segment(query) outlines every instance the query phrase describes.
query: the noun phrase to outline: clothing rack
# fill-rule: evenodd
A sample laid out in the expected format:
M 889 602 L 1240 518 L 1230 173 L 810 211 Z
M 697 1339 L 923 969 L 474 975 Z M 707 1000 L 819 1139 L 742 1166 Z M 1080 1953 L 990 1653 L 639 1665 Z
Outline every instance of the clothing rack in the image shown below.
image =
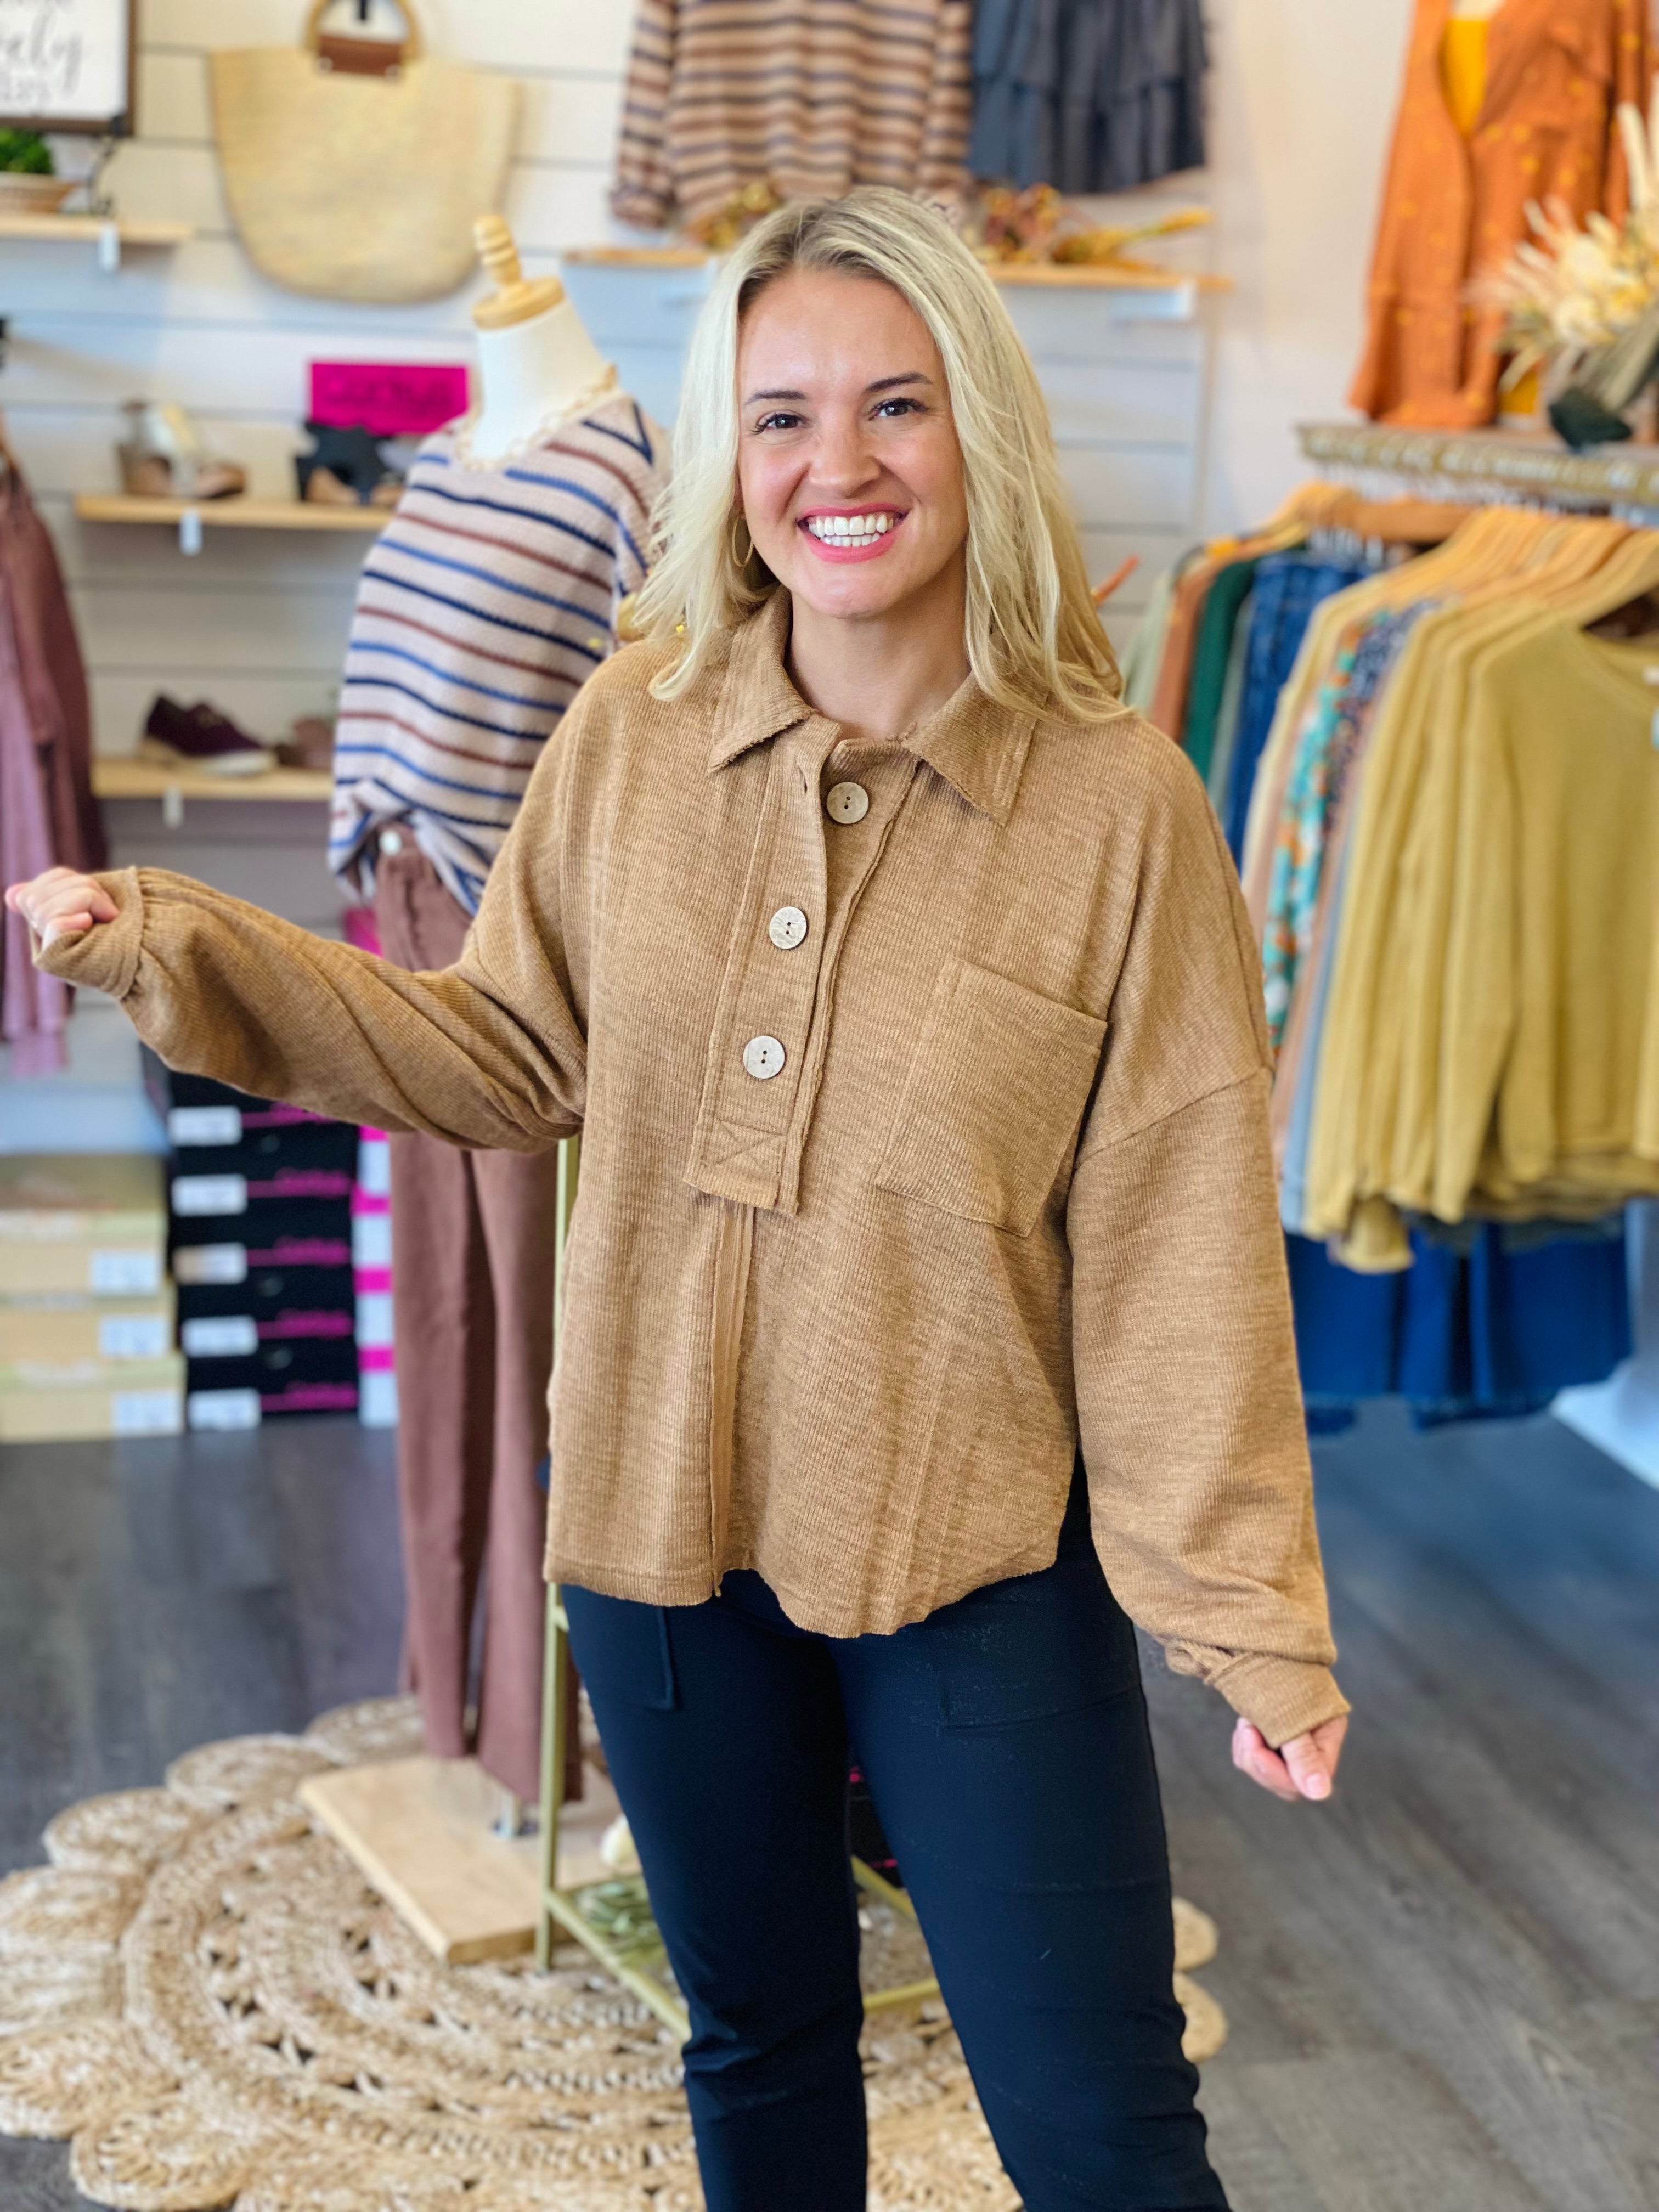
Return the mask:
M 1547 1169 L 1533 1160 L 1547 1054 L 1508 1090 L 1489 1041 L 1505 1020 L 1540 1053 L 1542 1030 L 1493 1005 L 1486 1027 L 1446 1012 L 1479 1008 L 1480 931 L 1494 933 L 1490 971 L 1515 979 L 1532 939 L 1506 931 L 1502 870 L 1532 851 L 1506 814 L 1502 848 L 1473 829 L 1497 787 L 1501 726 L 1551 774 L 1548 743 L 1577 716 L 1627 784 L 1650 754 L 1653 610 L 1659 574 L 1659 453 L 1573 456 L 1534 438 L 1415 434 L 1342 425 L 1309 427 L 1302 441 L 1321 470 L 1257 530 L 1191 550 L 1152 586 L 1147 618 L 1124 655 L 1128 699 L 1176 741 L 1206 781 L 1237 860 L 1259 943 L 1276 1074 L 1272 1113 L 1305 1391 L 1315 1426 L 1344 1425 L 1363 1398 L 1403 1395 L 1425 1424 L 1537 1412 L 1566 1387 L 1602 1444 L 1659 1477 L 1659 1286 L 1632 1313 L 1626 1265 L 1639 1246 L 1613 1186 L 1578 1176 L 1571 1144 Z M 1632 1198 L 1654 1190 L 1652 1154 L 1632 1132 L 1616 1188 Z M 1480 1107 L 1488 1085 L 1492 1116 L 1507 1098 L 1511 1152 L 1480 1141 Z M 1627 974 L 1638 954 L 1641 916 L 1621 906 Z M 1596 881 L 1581 837 L 1595 813 L 1584 810 L 1574 882 Z M 1607 1040 L 1632 1035 L 1629 1005 L 1604 1025 Z M 1637 840 L 1648 810 L 1635 803 L 1617 818 Z M 1455 732 L 1486 732 L 1467 752 Z
M 1367 495 L 1474 501 L 1588 515 L 1604 514 L 1640 527 L 1659 527 L 1659 446 L 1631 441 L 1573 453 L 1549 436 L 1493 429 L 1456 432 L 1402 429 L 1379 423 L 1305 423 L 1297 431 L 1302 451 L 1323 474 L 1344 477 Z M 1659 1202 L 1638 1203 L 1629 1214 L 1634 1353 L 1607 1382 L 1568 1389 L 1553 1401 L 1556 1416 L 1629 1469 L 1659 1485 Z M 1652 613 L 1651 598 L 1637 607 L 1644 617 Z M 1644 633 L 1659 624 L 1644 618 L 1638 627 Z
M 1383 424 L 1314 422 L 1297 426 L 1302 453 L 1322 471 L 1340 471 L 1381 498 L 1406 486 L 1419 498 L 1480 504 L 1519 503 L 1592 514 L 1605 512 L 1649 527 L 1659 523 L 1659 446 L 1621 442 L 1575 453 L 1549 436 L 1493 429 L 1456 432 L 1398 428 Z

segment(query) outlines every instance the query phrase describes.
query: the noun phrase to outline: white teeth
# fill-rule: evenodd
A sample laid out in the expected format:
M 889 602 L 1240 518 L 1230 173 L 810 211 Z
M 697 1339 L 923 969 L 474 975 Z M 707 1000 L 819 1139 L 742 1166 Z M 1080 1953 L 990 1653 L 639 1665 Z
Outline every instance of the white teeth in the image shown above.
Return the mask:
M 805 525 L 809 532 L 824 543 L 840 545 L 866 545 L 888 533 L 895 527 L 899 518 L 890 511 L 854 516 L 817 515 L 809 518 Z

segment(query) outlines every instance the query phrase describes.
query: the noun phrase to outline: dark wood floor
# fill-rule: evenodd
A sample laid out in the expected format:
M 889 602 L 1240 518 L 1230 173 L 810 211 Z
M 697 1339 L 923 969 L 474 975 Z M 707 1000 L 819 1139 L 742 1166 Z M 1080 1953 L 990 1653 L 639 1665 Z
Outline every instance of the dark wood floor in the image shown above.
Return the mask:
M 1204 2101 L 1236 2212 L 1656 2212 L 1659 2205 L 1659 1498 L 1551 1421 L 1417 1437 L 1391 1407 L 1318 1450 L 1322 1514 L 1347 1688 L 1359 1710 L 1338 1801 L 1324 1811 L 1282 1808 L 1241 1782 L 1228 1765 L 1226 1717 L 1203 1691 L 1155 1669 L 1152 1684 L 1177 1881 L 1222 1923 L 1224 1950 L 1204 1978 L 1230 2012 L 1231 2045 L 1205 2072 Z M 0 1451 L 0 1867 L 32 1863 L 44 1820 L 80 1795 L 155 1779 L 169 1757 L 214 1735 L 298 1725 L 328 1705 L 392 1686 L 397 1660 L 398 1578 L 389 1440 L 333 1423 L 179 1443 Z M 61 2146 L 0 2143 L 3 2212 L 72 2212 Z

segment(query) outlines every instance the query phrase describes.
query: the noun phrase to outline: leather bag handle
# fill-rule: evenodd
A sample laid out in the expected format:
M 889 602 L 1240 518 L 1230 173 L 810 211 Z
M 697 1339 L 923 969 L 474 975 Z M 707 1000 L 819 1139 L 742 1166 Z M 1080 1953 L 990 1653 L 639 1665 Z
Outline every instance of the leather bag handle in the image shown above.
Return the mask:
M 314 58 L 355 73 L 388 74 L 406 64 L 421 58 L 424 49 L 422 29 L 411 0 L 394 0 L 405 25 L 405 35 L 401 42 L 356 39 L 348 34 L 325 34 L 322 25 L 337 0 L 313 0 L 301 44 Z M 385 54 L 384 64 L 376 65 L 376 52 Z

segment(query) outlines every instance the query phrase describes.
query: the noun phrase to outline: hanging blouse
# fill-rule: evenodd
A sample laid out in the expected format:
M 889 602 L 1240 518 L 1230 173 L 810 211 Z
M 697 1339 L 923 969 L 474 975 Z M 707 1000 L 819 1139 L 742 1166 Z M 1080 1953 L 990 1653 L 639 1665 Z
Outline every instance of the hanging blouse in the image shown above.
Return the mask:
M 1487 423 L 1496 413 L 1503 311 L 1468 303 L 1471 280 L 1501 269 L 1528 233 L 1527 204 L 1561 201 L 1577 222 L 1598 208 L 1622 215 L 1627 185 L 1613 113 L 1620 101 L 1646 106 L 1650 47 L 1643 0 L 1508 0 L 1489 23 L 1468 27 L 1449 23 L 1450 0 L 1418 0 L 1371 273 L 1366 346 L 1349 398 L 1365 414 L 1394 423 L 1455 428 Z M 1480 28 L 1486 34 L 1483 94 L 1467 137 L 1453 105 L 1466 97 L 1472 48 L 1447 45 L 1447 29 Z
M 1205 162 L 1203 94 L 1207 52 L 1200 0 L 976 0 L 974 31 L 974 129 L 969 156 L 975 175 L 1025 185 L 1047 182 L 1066 193 L 1087 194 L 1127 190 Z
M 56 864 L 82 870 L 102 866 L 106 850 L 102 823 L 91 787 L 92 734 L 88 685 L 71 608 L 52 541 L 14 459 L 0 439 L 0 866 L 6 883 L 24 880 Z M 9 1049 L 12 1077 L 49 1073 L 64 1065 L 68 995 L 60 983 L 33 968 L 27 927 L 19 916 L 6 915 L 0 928 L 0 1032 Z
M 720 213 L 748 185 L 765 183 L 781 200 L 839 196 L 862 182 L 954 198 L 964 188 L 969 102 L 968 0 L 641 0 L 628 71 L 611 205 L 619 220 L 644 228 L 690 222 Z

